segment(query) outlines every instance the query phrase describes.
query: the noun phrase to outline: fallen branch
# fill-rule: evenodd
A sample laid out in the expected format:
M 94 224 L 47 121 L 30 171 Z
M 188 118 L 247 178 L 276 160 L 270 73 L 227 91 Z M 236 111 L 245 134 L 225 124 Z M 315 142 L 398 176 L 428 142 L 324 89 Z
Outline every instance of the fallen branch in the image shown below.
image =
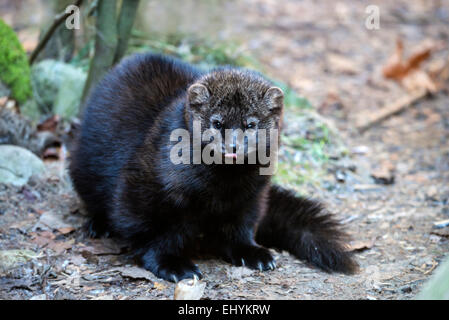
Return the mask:
M 428 91 L 424 88 L 415 92 L 402 97 L 391 104 L 385 106 L 378 112 L 371 117 L 364 121 L 360 123 L 356 126 L 359 132 L 363 132 L 375 125 L 383 121 L 391 116 L 395 115 L 401 112 L 407 108 L 413 105 L 418 101 L 423 98 L 427 96 Z
M 72 13 L 71 12 L 67 13 L 64 11 L 56 16 L 53 22 L 53 23 L 42 38 L 30 56 L 29 61 L 30 65 L 34 63 L 35 60 L 39 54 L 45 47 L 48 42 L 54 33 L 61 23 L 67 19 Z M 77 1 L 74 5 L 78 7 L 82 4 L 83 0 L 77 0 Z

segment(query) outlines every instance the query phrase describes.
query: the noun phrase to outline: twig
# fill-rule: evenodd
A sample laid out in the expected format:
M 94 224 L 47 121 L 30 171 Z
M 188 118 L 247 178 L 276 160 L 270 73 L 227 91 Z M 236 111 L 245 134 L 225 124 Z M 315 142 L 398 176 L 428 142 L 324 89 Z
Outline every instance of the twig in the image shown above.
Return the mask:
M 432 260 L 432 265 L 430 269 L 424 272 L 425 275 L 429 274 L 438 266 L 438 262 L 437 262 L 434 260 Z
M 29 61 L 30 65 L 33 64 L 38 55 L 44 48 L 56 30 L 60 24 L 64 21 L 72 14 L 71 12 L 67 13 L 64 11 L 56 16 L 53 22 L 53 23 L 42 38 L 35 49 L 30 56 Z M 78 7 L 82 4 L 83 0 L 78 0 L 74 5 Z
M 426 77 L 425 85 L 421 88 L 406 96 L 404 96 L 393 103 L 386 106 L 372 117 L 360 123 L 356 126 L 359 132 L 363 132 L 393 115 L 397 114 L 401 112 L 429 94 L 435 94 L 443 90 L 447 90 L 447 81 L 449 78 L 449 59 L 446 59 L 446 62 L 436 70 L 432 71 L 430 74 L 426 73 L 422 73 Z M 423 78 L 419 79 L 422 83 Z
M 391 104 L 384 107 L 372 117 L 363 122 L 358 124 L 357 128 L 359 132 L 363 132 L 375 125 L 383 121 L 391 116 L 399 113 L 411 106 L 418 101 L 428 95 L 426 89 L 422 89 L 410 94 L 402 97 Z

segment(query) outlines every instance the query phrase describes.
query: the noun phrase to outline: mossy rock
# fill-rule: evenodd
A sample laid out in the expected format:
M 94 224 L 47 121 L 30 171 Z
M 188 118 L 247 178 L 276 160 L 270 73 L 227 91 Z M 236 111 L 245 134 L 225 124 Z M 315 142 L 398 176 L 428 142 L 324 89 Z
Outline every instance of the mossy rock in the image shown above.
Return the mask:
M 7 25 L 4 21 L 0 19 L 0 79 L 11 91 L 11 97 L 18 101 L 19 103 L 23 103 L 31 96 L 30 69 L 26 54 L 13 29 Z
M 23 108 L 23 114 L 33 119 L 38 119 L 39 115 L 48 114 L 57 114 L 65 119 L 69 119 L 77 115 L 87 74 L 80 69 L 66 63 L 54 60 L 48 59 L 33 65 L 32 70 L 32 79 L 34 103 L 27 103 Z
M 44 172 L 45 168 L 44 164 L 40 158 L 30 151 L 22 147 L 11 145 L 0 145 L 0 183 L 5 184 L 9 184 L 20 187 L 25 185 L 29 180 L 31 176 L 35 175 L 39 176 Z

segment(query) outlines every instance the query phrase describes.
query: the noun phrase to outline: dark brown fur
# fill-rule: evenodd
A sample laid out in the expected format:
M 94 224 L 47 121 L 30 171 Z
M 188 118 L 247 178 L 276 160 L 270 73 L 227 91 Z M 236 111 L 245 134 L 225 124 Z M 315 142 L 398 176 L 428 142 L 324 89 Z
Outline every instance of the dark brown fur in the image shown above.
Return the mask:
M 221 132 L 225 129 L 245 129 L 254 124 L 256 130 L 280 128 L 283 103 L 282 91 L 274 87 L 258 73 L 242 69 L 220 68 L 204 73 L 185 63 L 162 56 L 146 54 L 127 59 L 107 75 L 95 89 L 88 102 L 77 147 L 74 151 L 70 171 L 75 187 L 92 215 L 91 230 L 98 234 L 107 231 L 128 241 L 134 248 L 144 267 L 164 279 L 175 281 L 194 276 L 202 277 L 199 268 L 189 259 L 199 253 L 212 254 L 234 264 L 265 270 L 275 268 L 275 261 L 265 246 L 283 249 L 327 271 L 353 272 L 357 267 L 343 247 L 344 235 L 330 215 L 316 202 L 299 198 L 290 192 L 270 185 L 270 176 L 259 175 L 260 164 L 173 164 L 168 156 L 174 144 L 169 138 L 174 129 L 184 128 L 192 134 L 192 120 L 201 121 L 202 129 L 215 128 Z M 223 144 L 216 152 L 224 156 L 231 145 Z

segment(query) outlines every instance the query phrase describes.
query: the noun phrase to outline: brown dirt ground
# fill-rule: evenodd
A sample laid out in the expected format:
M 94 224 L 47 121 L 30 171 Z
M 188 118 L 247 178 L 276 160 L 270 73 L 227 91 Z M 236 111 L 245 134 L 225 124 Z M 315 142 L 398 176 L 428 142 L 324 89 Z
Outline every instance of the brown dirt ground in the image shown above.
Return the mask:
M 432 228 L 434 221 L 449 219 L 449 101 L 447 92 L 422 100 L 414 106 L 360 135 L 355 129 L 356 121 L 375 112 L 381 107 L 404 94 L 404 89 L 381 77 L 381 68 L 393 51 L 396 38 L 401 37 L 409 49 L 429 40 L 449 42 L 449 3 L 445 1 L 338 1 L 285 1 L 249 0 L 237 3 L 239 14 L 246 19 L 239 29 L 250 52 L 259 58 L 266 73 L 288 83 L 313 102 L 322 114 L 334 121 L 350 148 L 367 147 L 365 153 L 352 155 L 358 169 L 342 183 L 338 183 L 331 172 L 327 178 L 330 188 L 310 188 L 310 194 L 323 200 L 344 221 L 359 250 L 355 255 L 362 269 L 354 276 L 322 273 L 283 253 L 275 253 L 278 269 L 264 273 L 234 267 L 219 261 L 197 261 L 205 276 L 206 288 L 203 298 L 210 299 L 412 299 L 448 252 L 449 244 L 447 233 Z M 175 285 L 136 270 L 132 261 L 120 254 L 120 247 L 108 240 L 87 239 L 79 227 L 83 221 L 78 200 L 67 184 L 63 162 L 48 163 L 49 173 L 45 180 L 34 181 L 24 188 L 0 186 L 0 250 L 28 248 L 41 255 L 0 277 L 0 299 L 28 299 L 33 298 L 66 299 L 172 299 Z M 386 166 L 394 170 L 395 183 L 390 185 L 374 184 L 365 177 L 376 168 Z M 381 10 L 381 30 L 369 30 L 364 27 L 365 9 L 368 4 L 378 4 Z M 64 217 L 64 222 L 51 220 L 58 232 L 33 230 L 36 223 L 44 215 Z M 436 53 L 435 58 L 447 56 L 447 48 Z

